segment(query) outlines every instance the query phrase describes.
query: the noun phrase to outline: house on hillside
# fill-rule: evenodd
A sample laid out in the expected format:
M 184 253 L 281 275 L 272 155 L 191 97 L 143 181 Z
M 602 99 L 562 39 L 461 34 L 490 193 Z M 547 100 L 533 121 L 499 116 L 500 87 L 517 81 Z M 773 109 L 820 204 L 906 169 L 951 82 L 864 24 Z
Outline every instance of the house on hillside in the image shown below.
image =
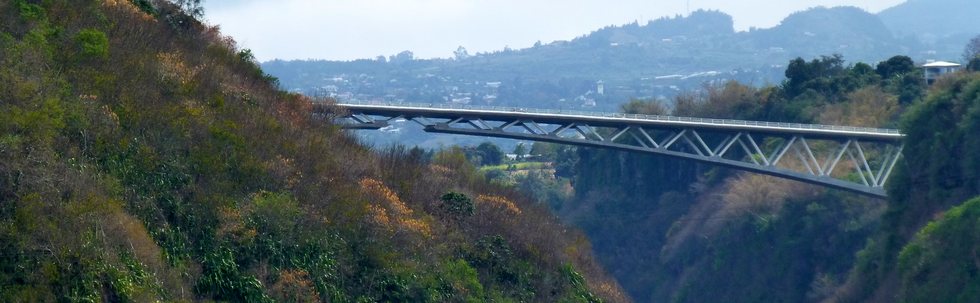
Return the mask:
M 924 76 L 927 84 L 931 84 L 944 75 L 956 72 L 962 68 L 961 64 L 943 61 L 931 61 L 921 66 L 924 71 Z

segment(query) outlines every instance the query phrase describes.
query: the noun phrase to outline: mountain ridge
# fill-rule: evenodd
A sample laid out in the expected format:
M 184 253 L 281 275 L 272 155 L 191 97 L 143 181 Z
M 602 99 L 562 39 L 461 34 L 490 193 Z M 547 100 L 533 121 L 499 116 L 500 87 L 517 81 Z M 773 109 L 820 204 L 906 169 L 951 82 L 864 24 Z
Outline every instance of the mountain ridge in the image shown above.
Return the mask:
M 571 40 L 541 44 L 525 49 L 469 54 L 464 51 L 455 59 L 416 59 L 407 51 L 393 57 L 349 61 L 301 60 L 264 62 L 262 66 L 282 80 L 287 89 L 314 95 L 330 95 L 343 100 L 443 103 L 460 100 L 469 104 L 559 108 L 582 108 L 611 111 L 632 98 L 651 98 L 668 99 L 683 91 L 697 90 L 705 84 L 736 80 L 746 83 L 778 83 L 784 80 L 783 67 L 794 58 L 816 58 L 840 53 L 848 61 L 876 63 L 896 55 L 909 55 L 918 61 L 959 55 L 960 50 L 927 56 L 918 54 L 929 52 L 919 44 L 897 39 L 876 16 L 853 7 L 820 8 L 791 14 L 777 27 L 738 32 L 734 30 L 731 16 L 721 12 L 698 10 L 687 16 L 667 17 L 647 22 L 605 27 Z M 604 81 L 604 94 L 598 96 L 597 81 Z M 500 82 L 499 89 L 490 90 L 483 84 Z M 699 75 L 695 77 L 666 77 L 672 75 Z M 331 81 L 343 77 L 342 82 Z

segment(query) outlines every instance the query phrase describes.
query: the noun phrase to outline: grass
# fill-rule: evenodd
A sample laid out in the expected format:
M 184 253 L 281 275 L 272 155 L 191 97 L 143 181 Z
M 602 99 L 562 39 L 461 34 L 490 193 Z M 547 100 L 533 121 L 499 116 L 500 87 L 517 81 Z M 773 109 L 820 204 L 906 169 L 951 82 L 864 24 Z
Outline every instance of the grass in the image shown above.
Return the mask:
M 488 166 L 483 166 L 479 168 L 479 172 L 486 172 L 496 170 L 500 170 L 505 171 L 512 166 L 514 166 L 515 170 L 547 169 L 552 167 L 550 162 L 519 162 L 517 163 L 507 163 L 498 165 Z

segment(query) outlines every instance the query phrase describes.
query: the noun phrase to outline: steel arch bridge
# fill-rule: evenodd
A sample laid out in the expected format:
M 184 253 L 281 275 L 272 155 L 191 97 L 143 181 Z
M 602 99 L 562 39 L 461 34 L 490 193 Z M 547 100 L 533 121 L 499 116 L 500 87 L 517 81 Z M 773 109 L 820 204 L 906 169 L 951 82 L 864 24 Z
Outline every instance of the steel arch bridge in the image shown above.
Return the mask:
M 399 103 L 324 104 L 314 106 L 319 113 L 330 112 L 335 107 L 342 109 L 337 116 L 347 129 L 379 129 L 389 126 L 392 120 L 405 119 L 418 123 L 428 132 L 530 140 L 655 154 L 685 159 L 779 177 L 881 198 L 887 196 L 884 187 L 903 150 L 903 136 L 898 130 L 855 127 L 648 115 L 554 110 Z

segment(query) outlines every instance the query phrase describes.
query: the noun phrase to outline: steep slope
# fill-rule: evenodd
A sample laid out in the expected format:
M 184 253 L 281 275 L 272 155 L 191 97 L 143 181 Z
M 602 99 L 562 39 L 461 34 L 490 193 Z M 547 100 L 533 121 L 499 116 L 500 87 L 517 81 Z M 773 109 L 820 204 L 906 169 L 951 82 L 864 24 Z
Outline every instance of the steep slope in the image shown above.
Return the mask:
M 588 240 L 560 224 L 546 211 L 510 189 L 487 184 L 458 152 L 448 151 L 428 160 L 421 152 L 394 148 L 380 155 L 366 149 L 327 120 L 334 114 L 329 102 L 315 108 L 307 98 L 278 91 L 275 79 L 262 73 L 247 50 L 238 50 L 233 41 L 165 1 L 34 1 L 0 1 L 0 151 L 0 302 L 70 301 L 414 301 L 626 301 L 620 290 L 592 260 Z
M 900 251 L 898 262 L 902 285 L 900 297 L 909 302 L 925 302 L 929 301 L 950 302 L 975 302 L 980 300 L 980 277 L 976 274 L 980 267 L 977 263 L 975 253 L 980 247 L 980 234 L 977 230 L 976 223 L 980 218 L 980 198 L 974 198 L 963 204 L 953 208 L 943 214 L 942 218 L 930 223 L 916 234 L 913 240 Z
M 889 205 L 882 221 L 882 228 L 872 237 L 861 253 L 842 296 L 849 301 L 865 301 L 890 302 L 899 299 L 916 302 L 925 297 L 929 300 L 969 302 L 977 300 L 980 296 L 969 283 L 980 269 L 973 251 L 967 252 L 977 245 L 975 229 L 964 229 L 961 222 L 975 216 L 976 202 L 950 209 L 980 195 L 980 143 L 974 134 L 980 129 L 980 73 L 964 74 L 938 82 L 924 101 L 916 105 L 903 117 L 902 128 L 907 137 L 903 166 L 899 166 L 889 185 Z M 949 268 L 956 268 L 956 271 L 942 272 Z
M 885 201 L 786 180 L 655 156 L 580 149 L 574 181 L 576 198 L 562 205 L 562 216 L 583 228 L 595 244 L 597 256 L 638 302 L 816 302 L 833 299 L 848 276 L 868 238 L 877 232 L 886 206 Z M 779 86 L 757 88 L 734 82 L 706 87 L 704 91 L 677 97 L 673 111 L 676 115 L 736 119 L 816 122 L 829 124 L 875 126 L 894 125 L 897 115 L 907 106 L 920 98 L 925 86 L 908 57 L 895 57 L 875 69 L 863 63 L 846 66 L 838 56 L 794 61 L 785 73 L 792 78 Z M 663 106 L 630 106 L 625 109 L 645 108 L 663 109 Z M 828 152 L 825 144 L 814 152 L 825 156 Z M 834 174 L 853 173 L 852 167 Z M 908 100 L 902 101 L 904 91 L 910 91 Z
M 980 297 L 976 282 L 980 266 L 976 257 L 980 235 L 976 227 L 980 192 L 980 143 L 974 134 L 980 130 L 980 73 L 959 73 L 932 85 L 924 97 L 921 76 L 907 57 L 895 57 L 877 67 L 875 76 L 867 74 L 871 67 L 862 64 L 826 69 L 818 75 L 795 77 L 780 86 L 754 90 L 733 82 L 721 87 L 709 87 L 703 95 L 679 99 L 675 112 L 698 116 L 740 118 L 765 116 L 798 119 L 809 116 L 824 123 L 848 125 L 899 125 L 907 136 L 902 161 L 889 180 L 887 202 L 768 177 L 683 164 L 654 157 L 580 150 L 579 170 L 575 180 L 576 200 L 563 205 L 563 214 L 586 230 L 596 244 L 598 256 L 638 301 L 704 302 L 722 299 L 727 302 L 976 302 Z M 803 63 L 811 68 L 838 61 L 828 57 Z M 773 111 L 779 103 L 789 109 Z M 797 81 L 805 87 L 794 88 Z

